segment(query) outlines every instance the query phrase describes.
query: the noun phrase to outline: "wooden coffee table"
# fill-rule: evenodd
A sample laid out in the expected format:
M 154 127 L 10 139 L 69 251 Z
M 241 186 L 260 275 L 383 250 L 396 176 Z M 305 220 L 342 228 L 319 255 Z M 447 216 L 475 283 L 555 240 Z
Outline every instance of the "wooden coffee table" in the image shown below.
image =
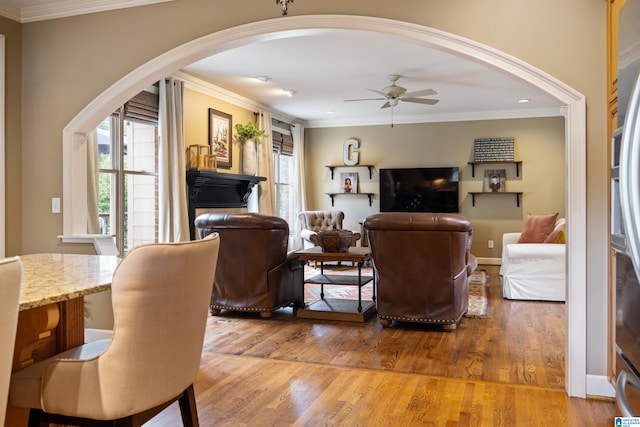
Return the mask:
M 301 250 L 295 252 L 302 261 L 314 261 L 320 263 L 320 274 L 305 280 L 303 284 L 321 284 L 321 290 L 320 299 L 297 311 L 297 317 L 302 318 L 364 322 L 375 312 L 376 289 L 375 285 L 375 275 L 368 276 L 362 276 L 362 265 L 371 259 L 371 252 L 369 247 L 351 247 L 348 252 L 323 252 L 321 247 L 317 246 L 312 248 Z M 324 285 L 358 286 L 358 295 L 357 306 L 355 300 L 330 298 L 324 298 Z M 324 274 L 324 262 L 337 262 L 357 263 L 358 275 L 346 275 Z M 372 281 L 373 291 L 372 300 L 362 301 L 361 288 Z

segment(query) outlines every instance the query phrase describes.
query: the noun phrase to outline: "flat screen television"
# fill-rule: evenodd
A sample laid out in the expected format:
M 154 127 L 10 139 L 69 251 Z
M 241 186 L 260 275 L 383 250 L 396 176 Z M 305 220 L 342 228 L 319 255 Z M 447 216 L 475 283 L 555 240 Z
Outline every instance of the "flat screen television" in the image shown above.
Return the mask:
M 435 168 L 408 168 L 380 169 L 380 212 L 428 212 L 459 213 L 458 189 L 459 185 L 459 174 L 458 167 L 439 167 Z

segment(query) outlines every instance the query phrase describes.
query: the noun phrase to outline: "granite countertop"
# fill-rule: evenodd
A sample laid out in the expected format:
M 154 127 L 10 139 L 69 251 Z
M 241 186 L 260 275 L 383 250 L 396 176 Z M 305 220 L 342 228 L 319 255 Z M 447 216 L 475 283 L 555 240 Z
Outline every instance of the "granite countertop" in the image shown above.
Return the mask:
M 96 255 L 62 254 L 54 253 L 50 254 L 40 254 L 24 255 L 19 257 L 23 264 L 23 275 L 20 299 L 20 311 L 25 310 L 75 298 L 110 289 L 113 273 L 120 260 L 117 256 Z

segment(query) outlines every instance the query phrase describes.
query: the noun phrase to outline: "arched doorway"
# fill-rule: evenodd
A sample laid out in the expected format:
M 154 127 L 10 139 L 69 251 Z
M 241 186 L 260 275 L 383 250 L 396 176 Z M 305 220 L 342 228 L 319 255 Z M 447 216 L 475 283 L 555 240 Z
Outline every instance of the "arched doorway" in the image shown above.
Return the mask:
M 119 105 L 152 83 L 193 62 L 216 53 L 241 45 L 269 39 L 290 37 L 322 31 L 346 29 L 386 33 L 408 38 L 472 59 L 489 67 L 501 70 L 538 88 L 559 101 L 563 106 L 566 132 L 567 186 L 566 211 L 571 244 L 567 245 L 567 391 L 570 396 L 585 397 L 586 393 L 586 265 L 586 112 L 584 96 L 546 73 L 509 55 L 468 39 L 419 25 L 386 19 L 360 16 L 311 15 L 263 21 L 230 28 L 191 41 L 155 58 L 119 80 L 83 109 L 63 130 L 64 208 L 64 236 L 80 236 L 87 233 L 81 228 L 87 221 L 77 215 L 85 216 L 86 194 L 77 184 L 83 182 L 85 154 L 82 148 L 84 135 Z

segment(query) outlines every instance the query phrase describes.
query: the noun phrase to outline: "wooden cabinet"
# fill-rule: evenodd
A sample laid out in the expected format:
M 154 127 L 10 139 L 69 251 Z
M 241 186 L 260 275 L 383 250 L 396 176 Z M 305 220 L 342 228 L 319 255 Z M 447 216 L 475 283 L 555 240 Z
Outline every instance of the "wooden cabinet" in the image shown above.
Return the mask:
M 619 13 L 626 0 L 607 0 L 606 4 L 607 30 L 607 76 L 608 104 L 607 127 L 607 142 L 608 164 L 612 164 L 611 154 L 612 150 L 612 137 L 618 125 L 618 29 Z M 612 384 L 615 384 L 617 373 L 616 362 L 617 356 L 615 348 L 616 338 L 616 261 L 615 252 L 610 246 L 609 251 L 609 271 L 608 286 L 609 306 L 608 315 L 609 323 L 608 327 L 610 339 L 608 349 L 608 360 L 609 370 L 608 375 Z M 611 187 L 609 186 L 608 204 L 611 208 Z M 608 222 L 611 224 L 611 217 Z M 611 228 L 608 233 L 611 235 Z

